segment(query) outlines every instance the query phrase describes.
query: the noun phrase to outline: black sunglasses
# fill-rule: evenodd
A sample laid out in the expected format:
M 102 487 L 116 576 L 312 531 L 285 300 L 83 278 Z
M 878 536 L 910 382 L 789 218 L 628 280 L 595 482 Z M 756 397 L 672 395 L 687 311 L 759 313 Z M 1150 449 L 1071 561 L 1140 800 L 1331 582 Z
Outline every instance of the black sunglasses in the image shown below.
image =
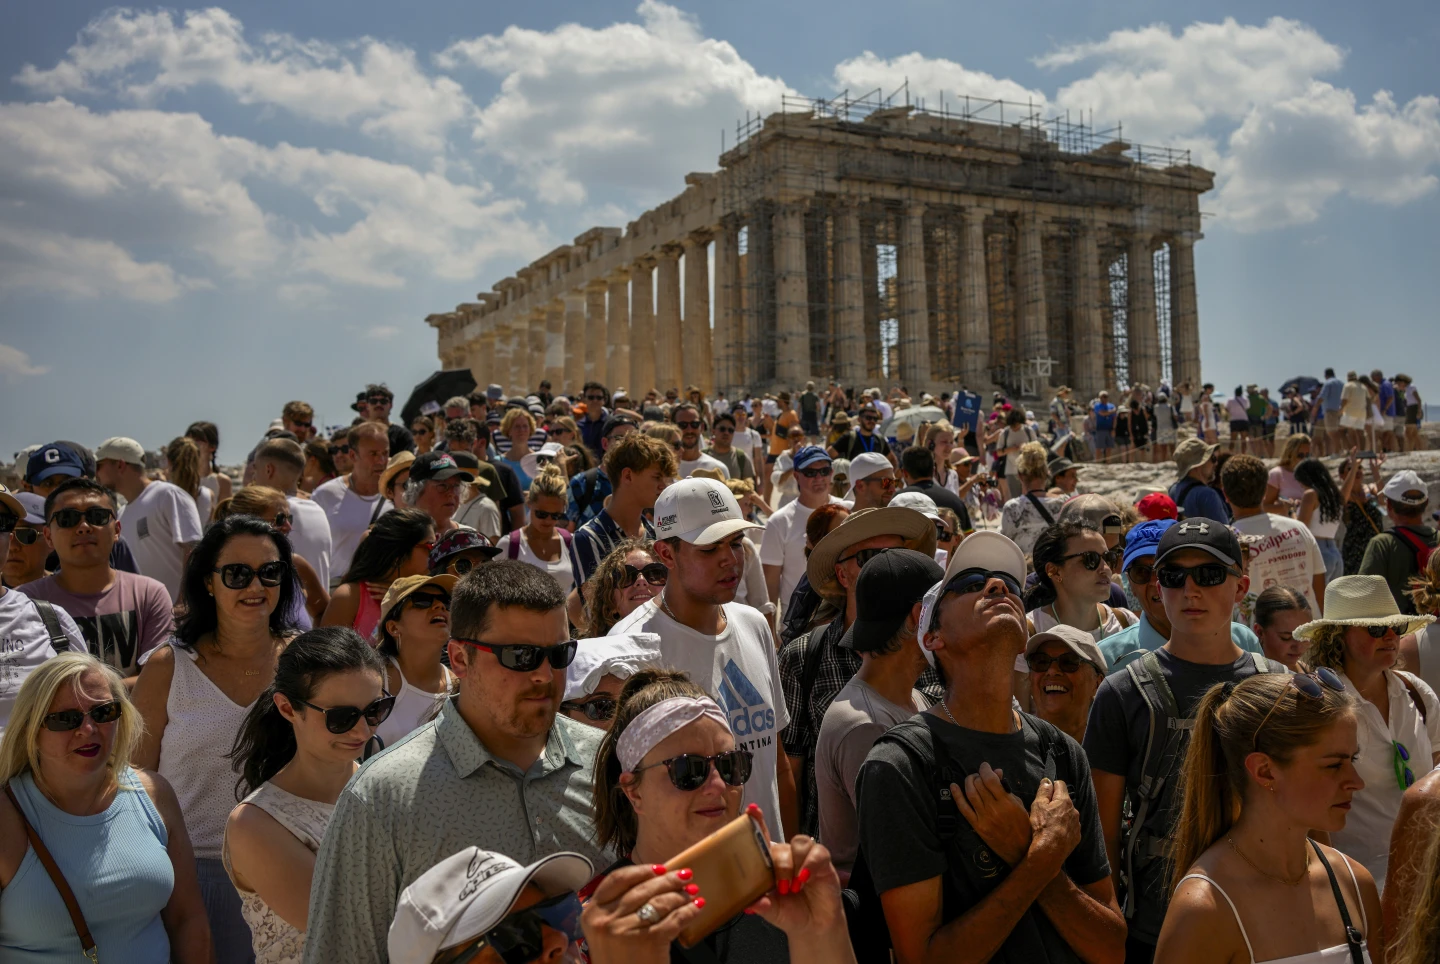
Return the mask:
M 1040 652 L 1036 652 L 1025 658 L 1031 672 L 1043 674 L 1048 671 L 1052 664 L 1057 664 L 1062 672 L 1070 674 L 1076 673 L 1084 662 L 1080 657 L 1072 653 L 1066 653 L 1059 656 L 1053 656 Z
M 1370 636 L 1375 639 L 1383 639 L 1388 633 L 1395 632 L 1398 636 L 1398 632 L 1393 626 L 1383 625 L 1371 625 L 1363 627 Z M 17 530 L 16 533 L 17 539 L 24 530 Z
M 279 511 L 274 518 L 273 524 L 276 528 L 280 528 L 290 524 L 293 520 L 293 516 L 288 512 L 284 511 Z
M 534 519 L 560 521 L 566 517 L 564 512 L 552 512 L 531 508 L 530 513 Z
M 1019 596 L 1023 594 L 1021 585 L 1011 574 L 999 571 L 973 570 L 965 570 L 958 574 L 945 588 L 944 594 L 965 594 L 984 591 L 991 579 L 999 579 L 1004 585 L 1008 593 Z
M 285 562 L 277 560 L 263 564 L 257 569 L 245 563 L 231 563 L 210 571 L 220 573 L 222 583 L 229 589 L 238 591 L 246 589 L 257 576 L 262 587 L 272 588 L 279 585 L 289 570 L 288 566 Z
M 14 532 L 19 520 L 16 515 L 9 513 L 0 513 L 0 534 L 4 534 Z
M 553 669 L 563 669 L 569 666 L 576 654 L 579 641 L 573 640 L 547 647 L 524 644 L 508 644 L 488 643 L 464 637 L 451 636 L 456 641 L 494 654 L 502 667 L 519 672 L 531 672 L 547 661 Z
M 694 754 L 682 754 L 655 764 L 634 768 L 634 773 L 660 766 L 666 767 L 672 786 L 684 792 L 692 792 L 701 788 L 708 779 L 712 763 L 724 783 L 733 787 L 739 787 L 745 784 L 752 772 L 753 756 L 749 750 L 736 749 L 709 756 Z
M 862 568 L 871 560 L 887 552 L 889 547 L 872 547 L 858 550 L 850 555 L 842 557 L 836 563 L 842 563 L 847 561 L 854 560 L 858 567 Z
M 451 599 L 449 594 L 441 590 L 417 590 L 408 597 L 409 605 L 417 609 L 430 609 L 437 601 L 448 609 Z
M 1135 562 L 1125 571 L 1132 585 L 1145 585 L 1151 582 L 1155 572 L 1154 566 L 1148 563 Z
M 1065 555 L 1059 560 L 1062 564 L 1068 560 L 1077 558 L 1081 560 L 1083 568 L 1089 571 L 1097 571 L 1103 561 L 1112 570 L 1117 566 L 1121 558 L 1121 552 L 1117 549 L 1107 551 L 1103 553 L 1091 550 Z
M 478 563 L 471 559 L 462 557 L 450 560 L 447 564 L 446 568 L 458 576 L 463 576 L 469 573 Z
M 548 926 L 565 936 L 567 944 L 580 939 L 583 935 L 580 924 L 582 906 L 575 892 L 568 892 L 508 915 L 468 947 L 455 949 L 456 956 L 443 955 L 436 960 L 451 964 L 466 964 L 478 957 L 480 950 L 487 946 L 493 948 L 504 964 L 528 964 L 540 958 L 544 951 L 543 927 Z
M 1188 567 L 1184 567 L 1172 564 L 1158 567 L 1154 572 L 1162 588 L 1174 590 L 1183 588 L 1187 577 L 1193 578 L 1197 585 L 1202 588 L 1211 588 L 1223 584 L 1229 576 L 1241 577 L 1242 572 L 1217 562 Z
M 123 707 L 121 701 L 110 701 L 94 705 L 87 711 L 70 709 L 53 712 L 43 717 L 42 724 L 47 729 L 54 732 L 65 732 L 77 729 L 87 715 L 97 725 L 107 724 L 115 721 L 121 716 Z
M 115 517 L 115 512 L 111 509 L 99 506 L 92 506 L 83 510 L 72 508 L 66 508 L 55 511 L 50 518 L 50 523 L 62 528 L 73 528 L 79 525 L 82 519 L 92 527 L 102 527 L 109 524 Z
M 20 528 L 18 527 L 13 530 L 13 537 L 22 545 L 27 546 L 33 546 L 39 539 L 41 535 L 40 530 L 32 528 Z
M 600 722 L 613 719 L 619 702 L 615 698 L 607 696 L 598 696 L 584 701 L 565 701 L 561 703 L 561 710 L 567 712 L 580 712 L 588 719 L 594 722 Z
M 808 478 L 829 477 L 832 473 L 832 469 L 830 465 L 818 467 L 798 470 L 798 474 Z
M 313 422 L 309 421 L 292 421 L 291 424 L 298 428 L 308 429 L 313 427 Z
M 371 396 L 367 399 L 367 403 L 373 405 L 383 405 L 392 403 L 392 399 L 386 396 L 376 395 L 378 396 Z
M 687 421 L 676 421 L 674 424 L 679 428 L 683 430 L 695 429 L 697 430 L 701 428 L 703 423 L 698 420 L 691 420 Z
M 633 585 L 638 579 L 643 578 L 651 587 L 663 588 L 668 580 L 668 568 L 660 563 L 651 563 L 639 568 L 634 567 L 627 564 L 623 565 L 623 572 L 620 583 L 618 588 L 625 589 Z
M 396 701 L 396 696 L 385 695 L 363 708 L 352 706 L 340 706 L 329 708 L 323 708 L 297 698 L 291 698 L 291 702 L 323 713 L 327 730 L 334 734 L 344 734 L 349 732 L 363 716 L 370 727 L 376 728 L 390 716 Z
M 349 443 L 335 446 L 335 452 L 342 454 L 350 454 L 351 448 Z

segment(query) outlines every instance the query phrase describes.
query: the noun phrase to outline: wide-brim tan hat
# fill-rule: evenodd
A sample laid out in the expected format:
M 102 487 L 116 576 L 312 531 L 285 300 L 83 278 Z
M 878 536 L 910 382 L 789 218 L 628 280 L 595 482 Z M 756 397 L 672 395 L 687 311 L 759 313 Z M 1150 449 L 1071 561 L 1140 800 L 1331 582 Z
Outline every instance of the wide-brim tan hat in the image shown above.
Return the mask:
M 383 493 L 389 489 L 395 477 L 401 472 L 409 469 L 413 464 L 416 457 L 413 452 L 405 450 L 398 453 L 390 459 L 379 480 L 379 489 Z
M 1354 575 L 1337 578 L 1326 586 L 1323 618 L 1304 623 L 1293 631 L 1294 638 L 1312 641 L 1317 631 L 1327 625 L 1356 626 L 1382 625 L 1395 627 L 1398 634 L 1403 635 L 1413 632 L 1435 621 L 1435 617 L 1428 615 L 1409 615 L 1400 612 L 1385 577 L 1375 575 Z
M 380 605 L 381 615 L 387 614 L 397 605 L 422 588 L 433 585 L 442 588 L 447 594 L 453 590 L 458 581 L 456 576 L 446 573 L 430 576 L 419 574 L 396 579 L 388 588 Z
M 1192 437 L 1181 443 L 1174 451 L 1177 479 L 1184 479 L 1190 471 L 1210 460 L 1218 448 L 1218 444 L 1207 444 L 1201 438 Z
M 807 575 L 812 588 L 824 598 L 844 598 L 845 593 L 834 573 L 836 561 L 851 547 L 869 539 L 884 535 L 897 535 L 904 541 L 902 546 L 934 557 L 937 536 L 934 522 L 916 510 L 902 507 L 864 508 L 853 513 L 812 548 L 807 564 Z

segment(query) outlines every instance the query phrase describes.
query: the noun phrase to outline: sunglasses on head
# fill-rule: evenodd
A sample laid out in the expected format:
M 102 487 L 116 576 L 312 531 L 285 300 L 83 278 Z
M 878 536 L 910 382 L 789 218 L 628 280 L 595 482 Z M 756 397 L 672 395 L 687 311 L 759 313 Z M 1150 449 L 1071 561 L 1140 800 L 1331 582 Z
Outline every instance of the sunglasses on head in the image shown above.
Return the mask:
M 561 521 L 565 519 L 565 512 L 552 512 L 531 508 L 530 512 L 533 519 L 544 520 Z
M 418 590 L 407 596 L 407 601 L 412 608 L 421 609 L 430 609 L 437 601 L 448 608 L 451 600 L 450 594 L 442 590 Z
M 263 587 L 272 588 L 280 585 L 289 568 L 285 562 L 277 560 L 263 564 L 257 569 L 245 563 L 232 563 L 210 570 L 220 574 L 223 585 L 232 590 L 243 590 L 250 586 L 253 580 L 258 578 Z
M 40 530 L 26 527 L 24 528 L 18 527 L 13 530 L 13 535 L 17 542 L 24 546 L 33 546 L 39 539 L 41 535 Z
M 888 547 L 873 547 L 858 550 L 852 554 L 839 558 L 836 563 L 842 563 L 847 561 L 854 560 L 858 567 L 862 568 L 871 560 L 888 551 Z
M 42 725 L 47 729 L 54 732 L 65 732 L 77 729 L 87 715 L 98 726 L 116 721 L 122 715 L 122 703 L 118 701 L 109 701 L 92 706 L 87 712 L 77 709 L 67 709 L 45 715 L 42 719 Z
M 663 588 L 668 580 L 668 568 L 660 563 L 652 563 L 638 568 L 624 564 L 619 588 L 625 589 L 635 584 L 636 580 L 643 578 L 646 583 L 653 587 Z
M 591 699 L 582 701 L 565 701 L 561 703 L 561 710 L 570 713 L 578 712 L 583 714 L 586 718 L 594 722 L 601 722 L 612 719 L 619 703 L 615 698 L 607 696 L 598 696 Z
M 1066 653 L 1059 656 L 1052 656 L 1039 651 L 1025 657 L 1031 672 L 1043 674 L 1049 670 L 1052 664 L 1057 665 L 1062 672 L 1068 674 L 1077 673 L 1084 661 L 1079 656 L 1073 653 Z
M 1089 571 L 1097 571 L 1103 561 L 1112 571 L 1119 563 L 1122 553 L 1117 549 L 1102 553 L 1091 550 L 1065 555 L 1060 558 L 1061 564 L 1072 559 L 1081 559 L 1083 568 Z
M 351 706 L 339 706 L 328 708 L 323 708 L 297 698 L 290 698 L 292 702 L 324 714 L 326 729 L 333 734 L 346 734 L 353 728 L 362 716 L 370 727 L 375 728 L 384 723 L 393 710 L 396 700 L 395 696 L 385 695 L 363 708 Z
M 1004 585 L 1008 593 L 1018 596 L 1022 595 L 1022 586 L 1010 573 L 974 569 L 962 571 L 944 589 L 944 594 L 965 594 L 984 591 L 991 579 L 999 579 Z
M 91 506 L 83 510 L 72 508 L 57 509 L 50 517 L 50 523 L 61 528 L 73 528 L 79 525 L 82 519 L 91 526 L 98 528 L 109 524 L 115 517 L 114 510 L 99 506 Z
M 553 669 L 565 669 L 573 661 L 579 642 L 573 639 L 551 646 L 545 647 L 528 644 L 510 644 L 488 643 L 464 637 L 452 636 L 451 638 L 466 645 L 494 654 L 502 667 L 516 672 L 531 672 L 547 661 Z
M 544 952 L 544 927 L 548 926 L 564 935 L 567 944 L 583 937 L 580 922 L 582 906 L 574 891 L 563 894 L 507 915 L 493 928 L 470 943 L 450 950 L 437 957 L 436 961 L 445 964 L 469 964 L 477 959 L 482 949 L 488 946 L 494 950 L 504 964 L 528 964 L 539 959 Z
M 682 754 L 655 764 L 635 768 L 633 772 L 637 774 L 644 770 L 662 766 L 666 768 L 670 781 L 675 788 L 684 792 L 692 792 L 701 788 L 708 779 L 712 764 L 725 784 L 734 787 L 744 786 L 752 771 L 753 755 L 749 750 L 736 749 L 709 756 L 694 754 Z
M 827 465 L 797 470 L 797 474 L 807 478 L 813 478 L 830 477 L 832 473 L 831 465 Z
M 1255 732 L 1253 745 L 1258 751 L 1258 740 L 1259 734 L 1279 705 L 1290 685 L 1294 686 L 1298 694 L 1308 698 L 1318 700 L 1323 698 L 1326 688 L 1335 692 L 1344 692 L 1344 686 L 1338 675 L 1327 667 L 1322 666 L 1309 673 L 1293 674 L 1287 678 L 1287 684 L 1276 697 L 1274 702 Z
M 1222 585 L 1229 576 L 1241 577 L 1242 572 L 1218 562 L 1188 567 L 1169 564 L 1158 567 L 1154 572 L 1162 588 L 1174 590 L 1183 588 L 1187 578 L 1193 578 L 1198 587 L 1209 588 Z

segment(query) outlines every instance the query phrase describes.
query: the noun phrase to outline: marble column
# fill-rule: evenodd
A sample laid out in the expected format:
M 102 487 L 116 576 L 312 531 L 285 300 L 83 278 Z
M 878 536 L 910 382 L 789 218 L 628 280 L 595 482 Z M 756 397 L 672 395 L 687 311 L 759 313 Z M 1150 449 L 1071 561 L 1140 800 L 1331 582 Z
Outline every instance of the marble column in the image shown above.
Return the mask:
M 835 355 L 839 380 L 847 387 L 858 386 L 867 379 L 866 364 L 864 318 L 864 299 L 859 210 L 855 204 L 845 204 L 834 217 L 836 274 L 835 278 L 837 339 Z
M 1187 233 L 1174 236 L 1170 241 L 1171 299 L 1171 333 L 1172 383 L 1177 386 L 1187 382 L 1197 391 L 1202 383 L 1197 299 L 1194 264 L 1194 247 L 1195 235 Z
M 500 385 L 505 392 L 510 393 L 513 380 L 513 337 L 512 325 L 507 313 L 502 310 L 497 315 L 492 325 L 494 343 L 491 356 L 494 360 L 491 370 L 489 382 Z
M 963 224 L 961 243 L 961 281 L 959 322 L 961 384 L 969 391 L 982 392 L 991 384 L 990 363 L 990 342 L 989 291 L 986 255 L 985 225 L 987 210 L 976 207 L 966 207 L 962 215 Z
M 808 288 L 804 238 L 804 204 L 782 206 L 774 217 L 774 235 L 776 290 L 775 378 L 781 388 L 793 391 L 799 391 L 809 376 L 810 361 Z
M 530 314 L 528 348 L 528 365 L 529 379 L 525 388 L 526 394 L 538 391 L 539 382 L 546 377 L 545 372 L 547 337 L 547 313 L 545 308 L 536 308 Z
M 686 386 L 693 385 L 698 386 L 706 398 L 714 394 L 713 350 L 711 336 L 709 267 L 708 258 L 708 234 L 696 232 L 689 235 L 682 242 L 685 260 L 684 311 L 681 359 L 683 380 Z
M 1042 233 L 1045 221 L 1034 213 L 1026 212 L 1020 216 L 1018 253 L 1019 265 L 1019 307 L 1020 361 L 1027 364 L 1031 359 L 1051 358 L 1048 343 L 1048 323 Z
M 740 295 L 739 278 L 738 228 L 732 219 L 728 218 L 720 226 L 715 241 L 714 322 L 712 336 L 712 347 L 716 388 L 724 391 L 733 398 L 740 382 L 736 374 L 736 364 L 741 334 L 739 322 Z
M 496 369 L 496 339 L 493 319 L 482 317 L 477 322 L 478 336 L 467 344 L 469 351 L 469 364 L 476 379 L 479 389 L 483 391 L 490 383 L 495 381 Z
M 622 269 L 607 277 L 608 294 L 607 321 L 606 385 L 613 391 L 622 387 L 628 389 L 631 381 L 630 370 L 630 332 L 629 273 Z
M 1089 220 L 1081 220 L 1075 240 L 1075 295 L 1074 346 L 1072 375 L 1075 397 L 1083 401 L 1095 397 L 1099 391 L 1106 388 L 1104 371 L 1105 337 L 1101 297 L 1103 284 L 1096 225 Z
M 565 308 L 565 357 L 563 386 L 555 386 L 557 394 L 562 392 L 572 397 L 579 395 L 585 380 L 585 347 L 586 303 L 583 291 L 571 291 L 564 296 Z
M 508 381 L 501 383 L 506 385 L 507 394 L 526 394 L 525 389 L 529 377 L 528 358 L 528 333 L 529 323 L 528 314 L 512 309 L 509 335 L 511 367 Z
M 679 260 L 682 250 L 678 244 L 668 244 L 658 251 L 656 291 L 656 308 L 654 328 L 655 376 L 656 386 L 662 394 L 670 388 L 682 389 L 681 336 L 681 302 Z
M 1130 240 L 1127 252 L 1128 275 L 1127 316 L 1129 359 L 1129 381 L 1131 386 L 1142 384 L 1155 388 L 1159 385 L 1161 372 L 1155 292 L 1152 235 L 1138 231 Z
M 563 391 L 565 372 L 565 304 L 563 299 L 555 299 L 546 306 L 545 313 L 544 378 L 550 381 L 554 392 L 559 393 Z
M 626 386 L 637 403 L 642 400 L 646 392 L 657 387 L 654 348 L 655 332 L 654 293 L 654 260 L 644 257 L 629 268 L 632 281 L 630 308 L 629 377 L 631 382 Z
M 900 224 L 897 264 L 898 338 L 897 343 L 899 382 L 916 396 L 928 387 L 931 377 L 927 294 L 925 276 L 925 259 L 924 204 L 908 205 Z
M 609 285 L 602 279 L 595 279 L 585 287 L 586 320 L 584 365 L 585 381 L 594 381 L 606 384 L 606 346 L 608 335 L 607 310 L 606 299 Z

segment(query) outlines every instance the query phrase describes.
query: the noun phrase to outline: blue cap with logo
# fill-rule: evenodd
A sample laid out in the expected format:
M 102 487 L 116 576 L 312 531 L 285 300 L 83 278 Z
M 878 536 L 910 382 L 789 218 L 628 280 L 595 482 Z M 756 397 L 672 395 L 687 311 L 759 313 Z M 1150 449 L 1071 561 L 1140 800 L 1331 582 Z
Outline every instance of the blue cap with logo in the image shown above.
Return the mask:
M 806 468 L 815 463 L 822 462 L 829 463 L 833 461 L 830 455 L 821 446 L 802 446 L 793 456 L 793 468 L 798 471 Z
M 79 454 L 67 446 L 56 443 L 50 443 L 35 451 L 30 457 L 27 463 L 25 481 L 30 484 L 41 482 L 56 476 L 81 477 L 84 473 L 84 463 Z
M 1124 552 L 1121 569 L 1128 569 L 1132 562 L 1139 558 L 1156 555 L 1159 543 L 1167 530 L 1176 524 L 1175 520 L 1163 519 L 1143 522 L 1132 527 L 1126 535 Z

